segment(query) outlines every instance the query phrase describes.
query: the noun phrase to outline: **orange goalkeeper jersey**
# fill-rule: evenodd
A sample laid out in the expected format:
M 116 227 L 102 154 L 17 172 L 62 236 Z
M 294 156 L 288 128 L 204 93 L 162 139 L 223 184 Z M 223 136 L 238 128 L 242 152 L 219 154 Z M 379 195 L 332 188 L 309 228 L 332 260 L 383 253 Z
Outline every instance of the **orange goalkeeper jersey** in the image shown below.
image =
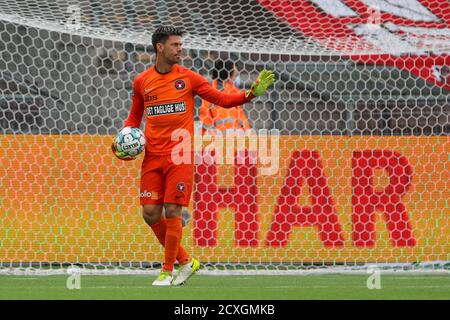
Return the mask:
M 202 98 L 216 105 L 228 108 L 244 104 L 251 99 L 252 95 L 246 100 L 244 91 L 230 94 L 224 93 L 213 88 L 204 77 L 182 66 L 175 64 L 170 72 L 164 74 L 157 71 L 155 65 L 140 74 L 134 79 L 133 99 L 129 115 L 123 126 L 139 127 L 145 110 L 146 124 L 145 130 L 146 140 L 146 153 L 154 155 L 170 155 L 173 149 L 180 142 L 171 135 L 179 129 L 183 129 L 190 134 L 191 142 L 191 150 L 193 150 L 194 132 L 194 96 L 198 95 Z

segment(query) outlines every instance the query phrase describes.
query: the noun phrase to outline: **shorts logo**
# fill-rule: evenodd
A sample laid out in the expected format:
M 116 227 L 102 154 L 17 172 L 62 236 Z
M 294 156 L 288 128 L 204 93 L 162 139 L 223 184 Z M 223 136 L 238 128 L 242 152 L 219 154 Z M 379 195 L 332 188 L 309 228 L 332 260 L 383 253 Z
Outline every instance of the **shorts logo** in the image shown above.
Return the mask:
M 153 200 L 158 200 L 158 193 L 156 192 L 152 192 L 145 190 L 144 191 L 140 193 L 140 197 L 143 198 L 149 198 Z
M 152 197 L 152 193 L 148 191 L 144 190 L 144 191 L 140 193 L 140 197 L 143 198 L 150 198 Z
M 185 190 L 185 184 L 182 182 L 181 182 L 177 184 L 177 190 L 180 192 L 184 192 Z
M 179 90 L 183 90 L 185 87 L 185 82 L 183 80 L 179 79 L 180 80 L 176 80 L 174 84 L 176 89 Z

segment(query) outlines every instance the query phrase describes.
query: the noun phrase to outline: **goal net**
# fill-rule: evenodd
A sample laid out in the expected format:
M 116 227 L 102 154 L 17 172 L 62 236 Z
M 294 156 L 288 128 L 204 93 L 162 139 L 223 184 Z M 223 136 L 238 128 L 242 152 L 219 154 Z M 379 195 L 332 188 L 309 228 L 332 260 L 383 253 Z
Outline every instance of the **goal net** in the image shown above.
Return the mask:
M 203 135 L 198 111 L 202 100 L 196 98 L 196 143 L 195 184 L 190 207 L 184 211 L 183 245 L 203 263 L 202 272 L 267 272 L 360 270 L 373 265 L 392 270 L 448 271 L 450 258 L 450 226 L 449 219 L 450 3 L 438 0 L 323 0 L 253 0 L 145 1 L 135 0 L 26 1 L 0 0 L 0 242 L 0 273 L 33 272 L 63 272 L 65 266 L 81 266 L 86 270 L 112 272 L 153 272 L 159 268 L 164 252 L 150 229 L 143 221 L 139 199 L 140 160 L 123 163 L 113 157 L 108 147 L 129 113 L 133 79 L 155 62 L 150 34 L 160 25 L 171 25 L 185 29 L 183 65 L 210 79 L 217 61 L 232 60 L 240 72 L 240 89 L 248 88 L 263 68 L 273 70 L 277 80 L 269 92 L 242 107 L 251 129 L 243 135 L 215 133 Z

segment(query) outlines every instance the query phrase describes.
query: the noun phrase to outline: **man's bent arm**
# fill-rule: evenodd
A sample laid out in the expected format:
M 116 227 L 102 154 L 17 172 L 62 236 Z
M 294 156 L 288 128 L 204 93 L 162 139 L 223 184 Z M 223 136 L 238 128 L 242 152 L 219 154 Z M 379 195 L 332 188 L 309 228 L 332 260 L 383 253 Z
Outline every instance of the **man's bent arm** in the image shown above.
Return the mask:
M 133 86 L 133 97 L 129 115 L 127 119 L 126 119 L 124 123 L 124 127 L 130 126 L 131 127 L 139 128 L 141 123 L 144 110 L 144 100 L 140 92 L 140 83 L 139 79 L 135 79 Z

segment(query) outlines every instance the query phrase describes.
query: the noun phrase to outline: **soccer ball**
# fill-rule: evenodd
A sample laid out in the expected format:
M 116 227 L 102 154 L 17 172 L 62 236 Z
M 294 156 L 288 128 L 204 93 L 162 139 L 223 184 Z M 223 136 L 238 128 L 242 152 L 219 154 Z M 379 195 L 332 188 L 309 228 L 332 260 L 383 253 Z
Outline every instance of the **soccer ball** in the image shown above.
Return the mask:
M 122 152 L 130 156 L 135 156 L 141 153 L 145 149 L 145 145 L 146 141 L 144 133 L 138 128 L 129 127 L 125 127 L 120 130 L 115 139 L 115 147 L 117 151 Z

